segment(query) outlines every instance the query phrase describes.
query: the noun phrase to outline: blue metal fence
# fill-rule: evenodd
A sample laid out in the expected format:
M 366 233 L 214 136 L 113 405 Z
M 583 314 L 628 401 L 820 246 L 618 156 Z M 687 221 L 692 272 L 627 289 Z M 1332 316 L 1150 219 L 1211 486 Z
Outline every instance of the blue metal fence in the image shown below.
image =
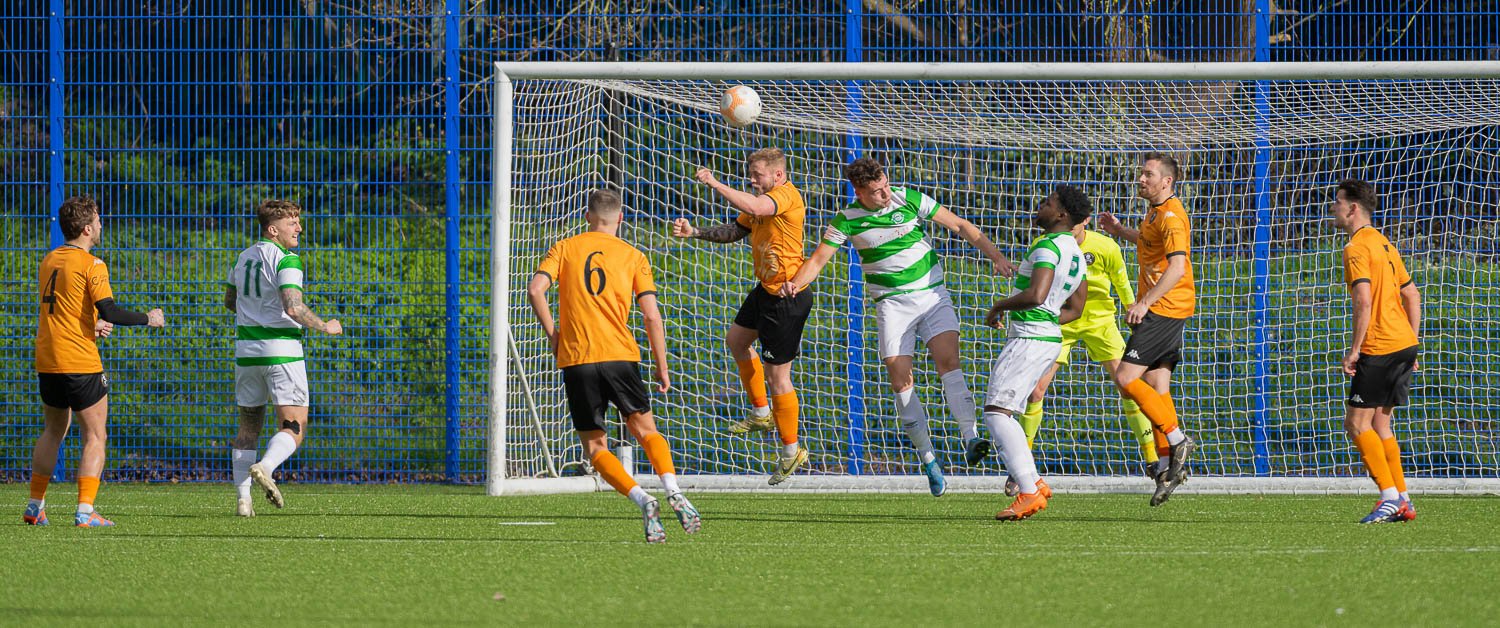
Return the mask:
M 309 302 L 320 314 L 345 320 L 348 336 L 308 340 L 314 438 L 284 469 L 305 481 L 478 481 L 483 475 L 486 394 L 489 99 L 485 89 L 493 59 L 593 60 L 612 44 L 624 60 L 800 61 L 1268 61 L 1500 59 L 1500 8 L 1479 0 L 1125 0 L 1065 3 L 980 0 L 862 2 L 854 0 L 635 3 L 628 11 L 604 12 L 613 2 L 378 0 L 353 5 L 287 0 L 178 0 L 121 7 L 116 3 L 52 0 L 12 4 L 0 18 L 0 213 L 0 405 L 0 479 L 24 479 L 41 419 L 32 364 L 36 264 L 60 238 L 51 218 L 65 196 L 87 192 L 101 199 L 107 216 L 104 246 L 120 301 L 131 308 L 164 307 L 170 322 L 164 331 L 122 330 L 103 345 L 114 383 L 110 479 L 221 479 L 228 476 L 227 444 L 235 429 L 229 314 L 218 304 L 226 266 L 254 235 L 249 209 L 264 196 L 293 197 L 305 207 Z M 1270 236 L 1262 181 L 1255 191 L 1255 270 L 1264 283 Z M 1255 334 L 1257 413 L 1265 409 L 1267 338 Z M 1267 308 L 1256 300 L 1256 330 L 1263 333 Z M 1257 155 L 1258 176 L 1272 157 L 1267 148 Z M 1253 432 L 1265 442 L 1263 415 Z M 1256 471 L 1268 455 L 1257 449 Z

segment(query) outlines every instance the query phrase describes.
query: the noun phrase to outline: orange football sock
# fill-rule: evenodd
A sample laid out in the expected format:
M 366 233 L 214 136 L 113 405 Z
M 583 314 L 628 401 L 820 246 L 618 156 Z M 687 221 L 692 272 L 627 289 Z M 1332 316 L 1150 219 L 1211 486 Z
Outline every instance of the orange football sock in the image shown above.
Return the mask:
M 1159 457 L 1165 457 L 1170 456 L 1170 445 L 1164 433 L 1154 427 L 1153 426 L 1152 433 L 1155 444 L 1155 450 Z
M 33 473 L 30 482 L 30 499 L 43 500 L 50 481 L 50 476 Z
M 1388 465 L 1386 461 L 1386 452 L 1379 436 L 1372 430 L 1367 430 L 1356 435 L 1354 439 L 1356 445 L 1359 450 L 1361 458 L 1378 486 L 1382 491 L 1394 487 L 1394 482 Z
M 751 359 L 736 362 L 740 379 L 745 390 L 749 396 L 753 407 L 760 408 L 768 405 L 763 367 L 759 357 L 752 355 Z
M 1407 488 L 1400 460 L 1400 448 L 1394 436 L 1388 438 L 1382 439 L 1386 462 L 1394 483 L 1394 485 L 1398 492 L 1403 493 L 1407 493 Z
M 1123 392 L 1138 404 L 1143 412 L 1158 432 L 1164 435 L 1178 428 L 1178 423 L 1176 413 L 1170 399 L 1158 393 L 1151 386 L 1140 379 L 1134 379 L 1123 388 Z
M 772 396 L 772 412 L 781 441 L 785 445 L 790 445 L 798 442 L 798 417 L 799 409 L 796 391 Z
M 99 489 L 100 481 L 100 477 L 94 477 L 80 476 L 78 479 L 78 502 L 81 504 L 93 505 Z
M 604 478 L 606 482 L 618 492 L 629 497 L 630 491 L 639 485 L 625 469 L 617 457 L 607 449 L 602 449 L 591 458 L 591 463 L 596 471 Z
M 641 446 L 645 449 L 648 459 L 657 475 L 671 474 L 675 473 L 669 445 L 665 438 L 658 432 L 653 432 L 640 439 Z

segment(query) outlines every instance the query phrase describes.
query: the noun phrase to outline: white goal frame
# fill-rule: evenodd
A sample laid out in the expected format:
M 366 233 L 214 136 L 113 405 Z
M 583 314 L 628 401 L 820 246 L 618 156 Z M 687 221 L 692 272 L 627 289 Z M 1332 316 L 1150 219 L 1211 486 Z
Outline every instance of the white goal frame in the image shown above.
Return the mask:
M 916 80 L 961 81 L 1014 80 L 1046 81 L 1295 80 L 1463 79 L 1500 79 L 1500 62 L 1436 61 L 1428 62 L 1369 62 L 1079 63 L 702 63 L 624 62 L 495 62 L 494 84 L 490 249 L 491 259 L 487 489 L 489 495 L 547 494 L 611 490 L 597 477 L 506 478 L 506 434 L 513 421 L 536 421 L 536 409 L 527 389 L 528 408 L 510 408 L 511 363 L 520 364 L 510 332 L 511 218 L 514 134 L 513 80 L 537 79 L 620 80 L 828 80 L 893 81 Z M 701 490 L 804 492 L 927 492 L 926 479 L 920 476 L 799 476 L 785 487 L 767 487 L 765 475 L 694 475 L 679 478 L 682 488 Z M 1369 492 L 1368 479 L 1345 477 L 1194 477 L 1179 492 L 1315 494 Z M 1095 476 L 1058 476 L 1047 478 L 1057 490 L 1080 492 L 1146 492 L 1150 484 L 1141 477 Z M 1410 478 L 1411 490 L 1427 493 L 1500 494 L 1500 478 Z M 1006 479 L 1002 476 L 948 477 L 950 492 L 998 492 Z M 648 488 L 659 486 L 654 476 L 637 478 Z M 522 386 L 526 386 L 526 373 L 517 373 Z

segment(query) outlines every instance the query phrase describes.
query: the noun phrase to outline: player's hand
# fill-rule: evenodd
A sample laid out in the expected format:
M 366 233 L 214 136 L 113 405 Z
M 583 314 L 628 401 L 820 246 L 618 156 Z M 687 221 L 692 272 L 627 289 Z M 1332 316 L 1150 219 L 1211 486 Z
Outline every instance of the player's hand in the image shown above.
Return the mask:
M 690 238 L 696 235 L 697 231 L 686 218 L 678 218 L 673 223 L 671 232 L 674 237 L 683 238 Z
M 96 338 L 106 338 L 110 336 L 114 328 L 113 324 L 102 319 L 96 320 L 94 331 Z
M 1412 370 L 1413 372 L 1420 371 L 1421 365 L 1418 359 L 1414 358 Z
M 992 261 L 993 270 L 1002 277 L 1010 278 L 1014 277 L 1017 271 L 1016 267 L 1007 259 L 1002 257 Z
M 657 389 L 657 393 L 664 393 L 670 390 L 671 386 L 671 379 L 668 370 L 665 366 L 659 366 L 655 369 L 654 377 L 658 384 Z
M 1149 312 L 1149 307 L 1138 301 L 1129 306 L 1126 310 L 1126 323 L 1132 326 L 1137 325 L 1142 322 Z
M 1000 327 L 1000 320 L 1005 310 L 998 309 L 998 303 L 997 306 L 991 308 L 987 314 L 985 321 L 985 325 L 992 328 L 999 329 Z
M 558 344 L 558 336 L 556 330 L 546 333 L 550 352 L 555 356 L 557 354 Z
M 800 288 L 793 281 L 789 280 L 784 282 L 778 291 L 780 296 L 784 298 L 791 298 L 796 296 L 800 292 Z
M 695 174 L 695 178 L 699 181 L 712 187 L 716 186 L 718 182 L 710 169 L 699 167 Z
M 1343 373 L 1348 377 L 1354 376 L 1356 372 L 1356 365 L 1360 355 L 1359 350 L 1350 350 L 1344 357 L 1341 365 Z
M 336 319 L 332 319 L 325 322 L 325 327 L 324 332 L 331 335 L 339 335 L 343 333 L 343 328 L 340 322 Z
M 157 308 L 147 312 L 147 327 L 161 328 L 164 327 L 165 323 L 163 309 Z
M 1120 221 L 1111 212 L 1100 212 L 1098 215 L 1098 224 L 1101 229 L 1112 235 L 1118 235 L 1117 230 L 1122 226 Z

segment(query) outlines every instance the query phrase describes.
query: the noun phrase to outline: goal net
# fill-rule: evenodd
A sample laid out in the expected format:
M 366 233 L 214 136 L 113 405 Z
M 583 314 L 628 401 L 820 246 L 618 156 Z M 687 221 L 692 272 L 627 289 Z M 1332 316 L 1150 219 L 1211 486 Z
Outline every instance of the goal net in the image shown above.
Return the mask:
M 1497 487 L 1496 421 L 1500 392 L 1500 249 L 1500 85 L 1493 64 L 1287 64 L 1004 66 L 596 64 L 501 64 L 497 82 L 496 288 L 495 332 L 514 341 L 495 344 L 491 491 L 530 491 L 522 480 L 586 473 L 549 347 L 524 298 L 525 284 L 550 244 L 584 230 L 582 207 L 591 189 L 621 187 L 627 212 L 620 236 L 645 252 L 654 265 L 672 359 L 673 389 L 652 397 L 659 427 L 672 444 L 678 472 L 699 487 L 762 488 L 779 445 L 774 435 L 730 436 L 725 428 L 744 417 L 747 401 L 722 338 L 744 296 L 754 286 L 748 247 L 671 238 L 670 222 L 685 217 L 700 227 L 732 220 L 735 210 L 692 176 L 698 165 L 743 190 L 744 157 L 758 147 L 777 146 L 789 155 L 789 176 L 806 198 L 808 253 L 834 214 L 851 199 L 841 168 L 857 155 L 885 163 L 893 183 L 921 190 L 981 229 L 1014 260 L 1037 234 L 1030 221 L 1037 202 L 1059 183 L 1081 186 L 1096 204 L 1134 227 L 1147 207 L 1135 194 L 1139 156 L 1146 151 L 1168 151 L 1183 165 L 1176 191 L 1191 216 L 1198 313 L 1187 324 L 1183 362 L 1173 375 L 1173 396 L 1185 427 L 1201 444 L 1186 489 L 1266 490 L 1364 488 L 1364 471 L 1342 428 L 1346 380 L 1337 367 L 1352 329 L 1339 252 L 1346 238 L 1332 227 L 1326 211 L 1337 181 L 1351 176 L 1374 182 L 1382 203 L 1373 221 L 1400 249 L 1423 294 L 1422 357 L 1409 406 L 1397 412 L 1396 430 L 1413 485 L 1439 491 Z M 852 250 L 845 246 L 812 286 L 815 304 L 793 372 L 801 409 L 801 439 L 812 461 L 783 487 L 840 490 L 921 490 L 917 457 L 900 429 Z M 1052 384 L 1035 450 L 1040 470 L 1059 487 L 1148 490 L 1137 444 L 1126 431 L 1116 390 L 1080 345 Z M 929 230 L 961 321 L 962 366 L 980 401 L 1005 333 L 981 325 L 988 307 L 1012 289 L 969 244 L 933 224 Z M 997 456 L 979 467 L 964 467 L 961 440 L 929 358 L 918 346 L 916 391 L 927 407 L 935 443 L 953 488 L 990 488 L 1006 476 Z M 734 84 L 752 85 L 765 105 L 758 122 L 743 130 L 725 125 L 717 110 L 722 91 Z M 1122 241 L 1134 283 L 1134 247 Z M 637 456 L 637 477 L 651 476 L 643 456 Z

